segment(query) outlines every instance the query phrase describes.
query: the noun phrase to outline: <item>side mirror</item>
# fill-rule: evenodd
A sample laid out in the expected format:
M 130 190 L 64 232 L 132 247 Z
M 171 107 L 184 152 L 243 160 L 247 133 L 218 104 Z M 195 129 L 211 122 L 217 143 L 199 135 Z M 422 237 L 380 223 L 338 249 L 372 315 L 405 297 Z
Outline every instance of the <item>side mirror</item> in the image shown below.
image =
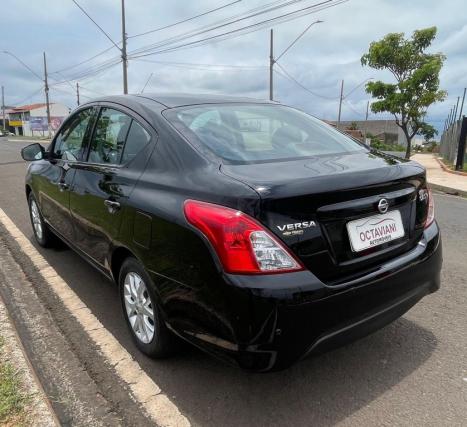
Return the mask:
M 45 150 L 43 146 L 38 143 L 34 143 L 24 147 L 21 151 L 21 155 L 23 159 L 27 161 L 31 161 L 40 160 L 45 158 Z

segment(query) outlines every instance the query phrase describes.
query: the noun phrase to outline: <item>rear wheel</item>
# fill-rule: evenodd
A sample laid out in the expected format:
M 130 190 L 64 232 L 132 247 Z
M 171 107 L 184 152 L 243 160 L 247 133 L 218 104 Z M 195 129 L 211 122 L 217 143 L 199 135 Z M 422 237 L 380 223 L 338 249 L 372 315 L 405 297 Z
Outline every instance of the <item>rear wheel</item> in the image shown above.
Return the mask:
M 120 269 L 119 280 L 120 295 L 125 319 L 135 343 L 140 350 L 147 355 L 154 358 L 165 358 L 172 354 L 175 348 L 175 337 L 166 326 L 161 314 L 154 291 L 154 287 L 150 278 L 141 264 L 134 258 L 127 258 Z
M 39 245 L 43 247 L 49 247 L 53 245 L 55 237 L 47 225 L 44 221 L 37 202 L 31 191 L 28 198 L 29 210 L 31 222 L 35 238 Z

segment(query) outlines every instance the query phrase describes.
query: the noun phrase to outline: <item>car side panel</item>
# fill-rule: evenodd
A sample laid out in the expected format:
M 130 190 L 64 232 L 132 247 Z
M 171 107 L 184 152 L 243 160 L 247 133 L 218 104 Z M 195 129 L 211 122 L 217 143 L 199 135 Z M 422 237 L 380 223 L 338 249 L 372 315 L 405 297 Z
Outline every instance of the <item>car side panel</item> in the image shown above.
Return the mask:
M 187 223 L 183 209 L 185 200 L 190 199 L 204 200 L 234 207 L 253 214 L 259 201 L 257 193 L 247 186 L 220 173 L 218 165 L 190 156 L 191 147 L 185 146 L 174 148 L 177 144 L 186 144 L 169 134 L 160 133 L 157 146 L 146 169 L 131 195 L 131 205 L 125 213 L 120 232 L 120 241 L 145 265 L 154 283 L 167 323 L 178 333 L 185 336 L 200 334 L 229 342 L 244 340 L 231 328 L 233 317 L 241 316 L 237 307 L 233 310 L 224 288 L 223 274 L 215 255 L 204 237 Z M 245 311 L 244 319 L 251 308 L 246 300 L 242 306 Z M 145 243 L 142 238 L 147 232 L 151 232 L 149 241 Z
M 71 186 L 74 178 L 74 171 L 69 168 L 65 163 L 60 161 L 55 164 L 45 160 L 32 162 L 29 168 L 28 175 L 26 180 L 32 189 L 33 193 L 39 204 L 39 207 L 46 222 L 48 223 L 64 237 L 67 239 L 73 239 L 74 237 L 72 222 L 69 209 L 69 192 L 61 188 L 58 183 L 62 183 Z

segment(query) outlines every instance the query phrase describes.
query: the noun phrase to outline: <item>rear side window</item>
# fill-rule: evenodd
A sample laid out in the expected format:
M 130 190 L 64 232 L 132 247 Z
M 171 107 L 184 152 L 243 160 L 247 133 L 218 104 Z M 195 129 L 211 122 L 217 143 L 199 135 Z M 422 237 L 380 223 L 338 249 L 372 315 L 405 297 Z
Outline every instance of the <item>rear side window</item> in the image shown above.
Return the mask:
M 88 161 L 92 163 L 105 164 L 119 164 L 122 156 L 125 142 L 132 120 L 129 116 L 117 110 L 109 108 L 102 108 L 95 127 L 94 133 L 89 152 Z
M 77 113 L 68 120 L 60 131 L 56 138 L 53 150 L 53 157 L 65 160 L 75 161 L 79 159 L 86 144 L 85 139 L 87 135 L 89 123 L 93 114 L 94 110 L 93 108 L 88 108 Z
M 130 126 L 130 129 L 127 136 L 126 142 L 121 160 L 122 164 L 126 163 L 130 161 L 147 145 L 150 140 L 150 136 L 148 132 L 137 122 L 133 120 Z
M 315 118 L 292 108 L 279 105 L 257 104 L 213 104 L 191 107 L 182 107 L 167 111 L 164 115 L 190 142 L 202 149 L 207 149 L 229 163 L 250 163 L 294 159 L 326 155 L 333 155 L 366 150 L 364 146 L 337 131 L 330 126 Z

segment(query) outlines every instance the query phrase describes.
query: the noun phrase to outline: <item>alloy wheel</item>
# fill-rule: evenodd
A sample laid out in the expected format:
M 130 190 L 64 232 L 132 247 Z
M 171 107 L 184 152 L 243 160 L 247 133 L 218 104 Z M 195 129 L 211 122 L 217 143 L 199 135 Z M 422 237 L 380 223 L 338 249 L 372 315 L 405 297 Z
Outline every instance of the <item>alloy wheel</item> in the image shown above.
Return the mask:
M 34 199 L 31 202 L 31 212 L 33 227 L 36 235 L 39 240 L 43 239 L 43 230 L 42 221 L 37 204 Z
M 145 283 L 141 277 L 136 272 L 128 272 L 124 281 L 124 303 L 130 325 L 137 338 L 143 343 L 147 344 L 151 342 L 154 337 L 155 325 L 154 308 Z

